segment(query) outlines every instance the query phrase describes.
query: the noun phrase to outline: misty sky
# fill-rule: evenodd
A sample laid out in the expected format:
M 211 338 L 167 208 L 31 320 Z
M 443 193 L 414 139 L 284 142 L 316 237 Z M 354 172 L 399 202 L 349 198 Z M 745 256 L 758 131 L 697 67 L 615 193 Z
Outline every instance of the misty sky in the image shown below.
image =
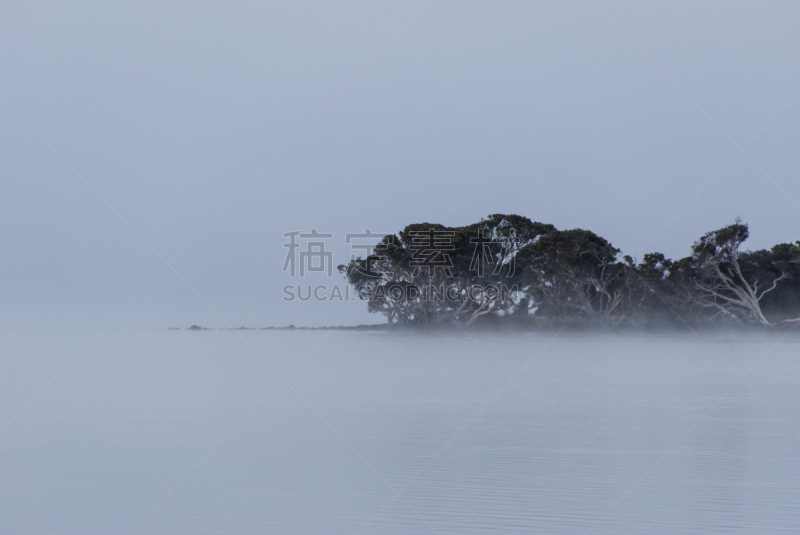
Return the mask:
M 563 228 L 588 227 L 634 257 L 653 250 L 681 258 L 696 238 L 741 216 L 751 227 L 750 249 L 800 239 L 800 31 L 800 4 L 792 1 L 726 1 L 630 0 L 492 2 L 434 1 L 255 2 L 107 1 L 1 3 L 0 8 L 0 296 L 0 321 L 12 334 L 35 325 L 56 327 L 76 322 L 98 330 L 107 325 L 184 326 L 354 324 L 384 320 L 367 314 L 365 304 L 282 302 L 284 284 L 345 284 L 340 274 L 294 279 L 284 272 L 284 232 L 317 230 L 333 234 L 334 264 L 346 262 L 352 252 L 344 237 L 350 231 L 396 232 L 410 222 L 472 223 L 491 213 L 516 213 Z

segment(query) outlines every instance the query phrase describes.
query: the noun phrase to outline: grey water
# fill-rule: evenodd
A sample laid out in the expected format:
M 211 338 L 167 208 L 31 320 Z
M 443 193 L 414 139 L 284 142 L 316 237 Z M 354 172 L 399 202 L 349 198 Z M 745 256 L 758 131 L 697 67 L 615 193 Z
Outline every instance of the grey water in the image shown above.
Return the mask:
M 83 351 L 65 351 L 63 338 L 32 333 L 0 337 L 0 533 L 172 533 L 364 533 L 777 533 L 798 531 L 800 516 L 800 334 L 778 332 L 748 333 L 581 334 L 577 333 L 463 334 L 398 334 L 327 331 L 185 331 L 107 331 Z

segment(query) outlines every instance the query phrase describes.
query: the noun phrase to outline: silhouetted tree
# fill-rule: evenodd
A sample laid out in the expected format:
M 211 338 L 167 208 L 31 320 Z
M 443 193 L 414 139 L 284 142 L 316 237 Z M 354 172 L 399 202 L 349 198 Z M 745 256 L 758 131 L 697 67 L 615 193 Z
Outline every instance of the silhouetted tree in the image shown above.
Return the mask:
M 800 242 L 779 244 L 768 250 L 748 251 L 741 249 L 750 231 L 738 218 L 734 224 L 705 234 L 693 244 L 690 256 L 674 261 L 659 253 L 647 253 L 639 263 L 596 234 L 584 229 L 563 230 L 516 215 L 494 214 L 476 223 L 459 228 L 426 223 L 408 225 L 397 235 L 386 235 L 367 258 L 357 258 L 338 268 L 357 291 L 368 299 L 368 311 L 383 313 L 390 323 L 414 324 L 471 323 L 490 317 L 543 318 L 558 322 L 577 320 L 606 323 L 642 324 L 668 321 L 699 322 L 737 321 L 770 325 L 777 321 L 800 321 Z
M 369 257 L 356 259 L 338 268 L 359 293 L 369 297 L 368 310 L 383 313 L 391 323 L 444 323 L 456 321 L 468 324 L 487 314 L 511 314 L 523 303 L 524 296 L 518 292 L 498 293 L 497 289 L 512 289 L 519 276 L 515 268 L 515 260 L 520 250 L 555 228 L 517 215 L 494 214 L 480 222 L 463 227 L 448 227 L 438 224 L 425 223 L 408 225 L 397 235 L 386 236 Z
M 620 251 L 603 238 L 587 230 L 576 229 L 566 231 L 552 230 L 520 252 L 519 262 L 523 267 L 523 287 L 538 308 L 537 313 L 552 318 L 564 318 L 578 315 L 586 318 L 608 320 L 624 317 L 625 288 L 624 284 L 625 266 L 617 260 Z
M 695 271 L 693 299 L 702 308 L 708 311 L 712 319 L 719 317 L 732 320 L 754 322 L 766 325 L 771 324 L 764 315 L 760 304 L 765 295 L 775 290 L 780 282 L 788 277 L 786 270 L 779 267 L 766 254 L 745 252 L 740 250 L 742 244 L 749 236 L 749 227 L 738 218 L 734 224 L 705 234 L 692 247 L 692 255 Z

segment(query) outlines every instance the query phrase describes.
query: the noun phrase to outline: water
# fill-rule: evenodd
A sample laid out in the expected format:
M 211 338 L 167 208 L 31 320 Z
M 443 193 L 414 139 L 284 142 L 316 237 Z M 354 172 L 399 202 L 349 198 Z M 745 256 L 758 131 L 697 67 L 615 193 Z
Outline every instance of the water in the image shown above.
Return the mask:
M 55 377 L 76 355 L 59 353 L 60 337 L 15 336 L 30 356 L 5 335 L 0 341 L 0 532 L 5 533 L 555 533 L 774 533 L 795 531 L 800 523 L 800 335 L 763 334 L 563 335 L 385 335 L 380 333 L 288 331 L 116 332 L 103 334 L 59 376 L 55 385 L 34 359 Z

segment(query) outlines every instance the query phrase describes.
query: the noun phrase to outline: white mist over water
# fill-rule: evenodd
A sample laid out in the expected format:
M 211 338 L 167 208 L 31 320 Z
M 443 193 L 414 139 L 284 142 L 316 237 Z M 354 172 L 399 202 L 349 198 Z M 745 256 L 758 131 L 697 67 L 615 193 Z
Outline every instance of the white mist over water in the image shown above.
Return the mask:
M 786 532 L 800 525 L 800 335 L 783 333 L 606 335 L 596 334 L 397 334 L 327 331 L 133 331 L 104 333 L 59 376 L 55 386 L 33 358 L 55 377 L 75 355 L 58 355 L 59 339 L 40 337 L 28 356 L 5 336 L 0 374 L 0 516 L 0 531 L 7 533 L 374 533 L 447 533 L 544 532 L 597 533 Z

